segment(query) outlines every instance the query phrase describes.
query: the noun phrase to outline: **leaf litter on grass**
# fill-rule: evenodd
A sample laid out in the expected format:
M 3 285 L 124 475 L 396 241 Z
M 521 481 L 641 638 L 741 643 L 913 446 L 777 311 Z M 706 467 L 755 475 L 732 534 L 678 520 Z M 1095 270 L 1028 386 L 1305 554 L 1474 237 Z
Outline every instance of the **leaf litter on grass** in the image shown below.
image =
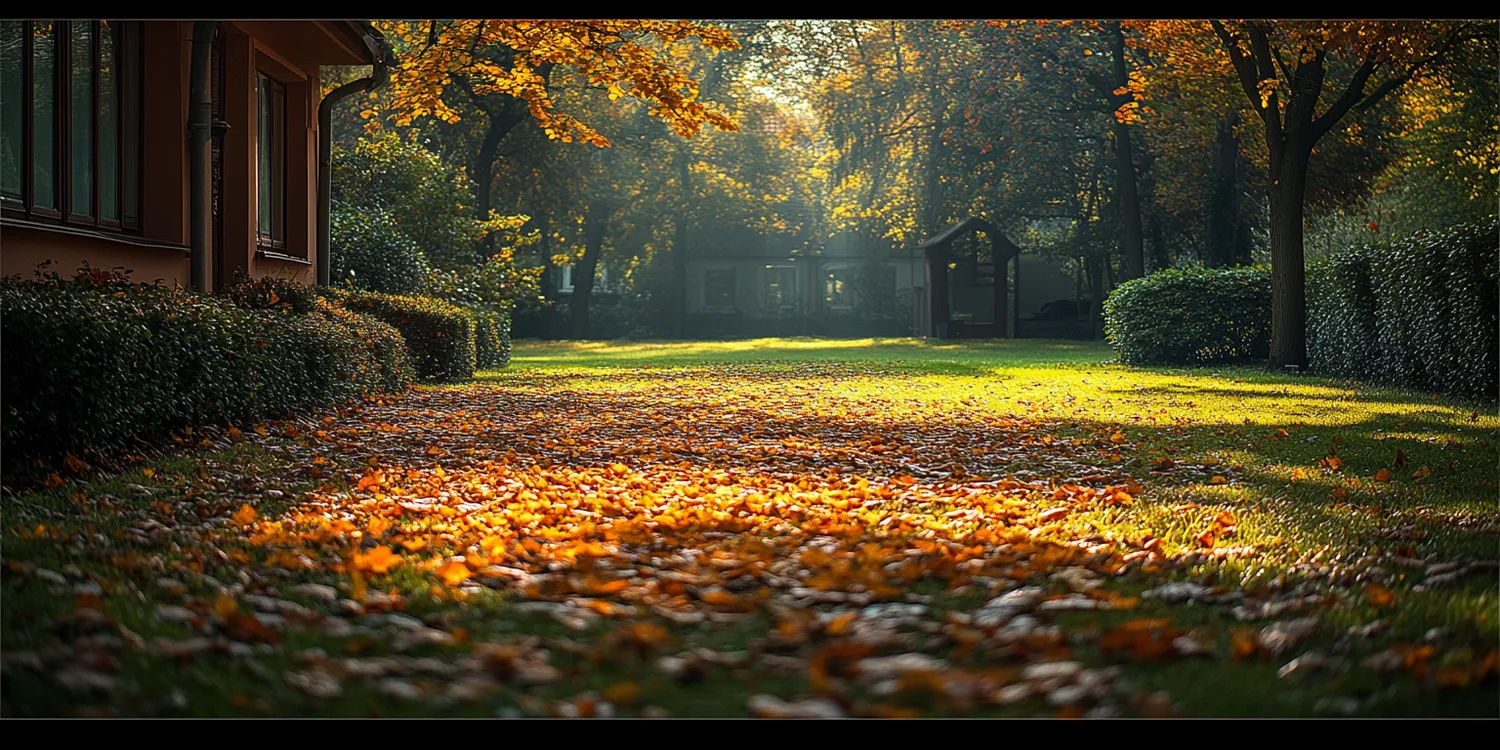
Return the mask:
M 1203 659 L 1256 663 L 1297 681 L 1342 669 L 1412 676 L 1436 690 L 1493 682 L 1496 650 L 1472 643 L 1394 643 L 1355 654 L 1381 630 L 1345 637 L 1336 656 L 1298 650 L 1323 633 L 1321 613 L 1350 600 L 1387 610 L 1401 599 L 1378 575 L 1331 589 L 1311 561 L 1309 583 L 1247 587 L 1186 578 L 1202 562 L 1256 563 L 1257 545 L 1232 545 L 1240 520 L 1229 507 L 1183 505 L 1174 515 L 1204 519 L 1173 553 L 1154 535 L 1135 537 L 1072 523 L 1071 515 L 1132 511 L 1138 498 L 1173 487 L 1237 482 L 1233 469 L 1162 458 L 1129 475 L 1119 454 L 1136 448 L 1136 431 L 1065 424 L 955 403 L 936 413 L 895 390 L 840 398 L 839 384 L 869 375 L 871 366 L 836 363 L 634 371 L 635 388 L 588 389 L 565 375 L 453 389 L 427 389 L 335 416 L 290 421 L 233 436 L 271 453 L 291 474 L 280 488 L 211 459 L 173 487 L 178 504 L 132 505 L 80 491 L 79 504 L 119 514 L 126 524 L 112 539 L 96 533 L 86 552 L 112 571 L 60 573 L 6 557 L 7 570 L 51 591 L 75 593 L 75 605 L 53 624 L 62 643 L 6 653 L 5 668 L 44 671 L 65 690 L 127 713 L 161 712 L 173 704 L 121 700 L 120 654 L 173 661 L 283 659 L 279 681 L 307 698 L 306 713 L 357 690 L 396 705 L 446 707 L 500 700 L 530 714 L 558 716 L 662 715 L 672 708 L 638 704 L 643 684 L 691 685 L 718 675 L 795 681 L 790 693 L 749 692 L 738 715 L 777 717 L 890 716 L 987 711 L 1100 716 L 1169 714 L 1173 698 L 1135 686 L 1120 667 Z M 482 633 L 485 620 L 464 613 L 499 593 L 499 609 L 551 620 L 561 635 Z M 133 590 L 158 599 L 150 616 L 176 635 L 144 638 L 112 618 L 107 601 Z M 1422 563 L 1422 586 L 1441 586 L 1494 568 L 1491 560 Z M 730 652 L 688 644 L 706 631 L 754 626 Z M 37 526 L 17 532 L 27 540 L 78 546 L 72 535 Z M 597 689 L 581 687 L 590 672 L 614 668 L 631 677 Z M 1175 621 L 1182 606 L 1223 612 L 1205 625 Z M 233 705 L 254 708 L 259 698 L 244 694 Z

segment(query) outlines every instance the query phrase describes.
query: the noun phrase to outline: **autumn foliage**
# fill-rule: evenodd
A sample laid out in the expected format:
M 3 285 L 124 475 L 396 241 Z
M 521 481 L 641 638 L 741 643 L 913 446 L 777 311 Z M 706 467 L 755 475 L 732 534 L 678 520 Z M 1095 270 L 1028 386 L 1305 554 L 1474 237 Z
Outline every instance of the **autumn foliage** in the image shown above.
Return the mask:
M 475 97 L 501 95 L 524 100 L 530 114 L 551 139 L 609 145 L 608 139 L 584 122 L 555 108 L 545 71 L 563 67 L 591 85 L 606 88 L 611 99 L 628 96 L 648 103 L 652 115 L 660 118 L 682 136 L 691 136 L 705 124 L 729 131 L 737 127 L 728 117 L 698 99 L 698 83 L 685 75 L 659 47 L 694 40 L 713 50 L 733 50 L 739 46 L 730 34 L 712 24 L 689 21 L 636 20 L 548 20 L 526 21 L 473 19 L 449 21 L 381 21 L 384 33 L 404 42 L 415 53 L 404 56 L 392 74 L 388 97 L 399 125 L 427 116 L 453 123 L 463 115 L 446 101 L 445 92 L 459 75 Z M 503 50 L 497 57 L 485 54 L 497 48 Z

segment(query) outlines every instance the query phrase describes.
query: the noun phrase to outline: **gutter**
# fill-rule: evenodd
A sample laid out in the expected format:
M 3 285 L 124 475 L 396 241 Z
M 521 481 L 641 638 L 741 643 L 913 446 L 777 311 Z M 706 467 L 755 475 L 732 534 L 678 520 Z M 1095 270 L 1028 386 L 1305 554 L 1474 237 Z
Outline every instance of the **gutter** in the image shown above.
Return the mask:
M 193 27 L 190 64 L 189 114 L 188 119 L 190 283 L 193 289 L 202 292 L 210 291 L 209 246 L 209 227 L 211 223 L 211 206 L 210 149 L 212 108 L 210 82 L 211 48 L 218 21 L 195 21 Z
M 394 57 L 388 41 L 370 22 L 360 22 L 365 33 L 363 39 L 370 52 L 373 65 L 371 75 L 339 86 L 323 98 L 318 109 L 318 125 L 319 131 L 316 224 L 317 222 L 316 283 L 321 286 L 330 284 L 331 231 L 330 224 L 331 202 L 331 150 L 332 146 L 331 117 L 333 107 L 349 96 L 381 87 L 389 81 L 389 66 Z

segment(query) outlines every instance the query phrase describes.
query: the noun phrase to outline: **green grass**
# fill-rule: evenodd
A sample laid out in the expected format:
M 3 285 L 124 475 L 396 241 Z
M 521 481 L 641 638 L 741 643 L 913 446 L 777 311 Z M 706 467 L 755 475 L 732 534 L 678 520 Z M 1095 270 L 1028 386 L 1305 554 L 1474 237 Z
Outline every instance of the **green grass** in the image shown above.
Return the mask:
M 791 399 L 858 429 L 898 403 L 884 430 L 1018 417 L 1059 441 L 1083 466 L 1133 476 L 1147 489 L 1130 505 L 1074 511 L 1054 533 L 1135 539 L 1155 535 L 1168 553 L 1187 552 L 1213 515 L 1228 509 L 1239 519 L 1237 536 L 1225 544 L 1258 546 L 1264 553 L 1250 560 L 1202 564 L 1189 574 L 1251 589 L 1268 584 L 1301 560 L 1352 566 L 1365 556 L 1395 549 L 1414 557 L 1497 559 L 1496 467 L 1500 460 L 1500 420 L 1492 407 L 1452 402 L 1421 394 L 1247 368 L 1131 368 L 1115 365 L 1106 346 L 1086 342 L 761 339 L 723 342 L 516 343 L 510 369 L 480 373 L 472 384 L 423 387 L 442 392 L 495 387 L 519 394 L 647 398 L 665 388 L 694 388 L 732 408 L 744 397 Z M 95 532 L 111 539 L 143 517 L 171 517 L 181 524 L 230 512 L 198 477 L 200 464 L 220 464 L 283 486 L 287 500 L 260 506 L 261 515 L 276 515 L 315 482 L 298 475 L 305 457 L 291 440 L 176 455 L 121 475 L 89 479 L 5 499 L 0 611 L 4 646 L 10 652 L 58 647 L 84 635 L 56 625 L 73 611 L 73 600 L 18 569 L 28 564 L 99 581 L 113 622 L 146 639 L 188 637 L 188 627 L 161 622 L 152 613 L 157 602 L 174 600 L 154 582 L 163 575 L 181 579 L 189 596 L 208 596 L 213 589 L 182 569 L 197 566 L 227 582 L 236 568 L 204 561 L 170 546 L 139 548 L 119 540 L 107 550 L 86 541 Z M 510 687 L 478 703 L 403 702 L 352 681 L 338 699 L 313 699 L 287 684 L 283 673 L 303 666 L 295 654 L 316 647 L 338 653 L 388 654 L 390 643 L 293 633 L 273 653 L 169 663 L 128 648 L 116 650 L 115 677 L 131 697 L 103 705 L 118 715 L 510 715 L 527 699 Z M 1128 678 L 1144 689 L 1164 689 L 1185 715 L 1326 715 L 1321 698 L 1354 695 L 1367 715 L 1495 715 L 1495 684 L 1434 692 L 1404 674 L 1383 682 L 1358 671 L 1303 684 L 1276 679 L 1276 663 L 1214 660 L 1127 665 Z M 554 651 L 564 681 L 528 693 L 553 700 L 634 681 L 640 698 L 624 715 L 654 704 L 679 715 L 740 716 L 750 693 L 807 694 L 806 676 L 717 669 L 692 686 L 668 682 L 643 662 L 590 659 Z M 1418 642 L 1430 628 L 1445 627 L 1454 641 L 1482 647 L 1500 642 L 1496 581 L 1492 573 L 1432 591 L 1412 591 L 1410 578 L 1390 584 L 1401 596 L 1394 610 L 1377 611 L 1351 587 L 1324 615 L 1324 633 L 1313 645 L 1332 649 L 1343 629 L 1383 617 L 1391 626 L 1372 645 Z M 389 577 L 415 616 L 441 616 L 481 640 L 529 634 L 596 645 L 614 624 L 607 621 L 579 634 L 496 595 L 471 596 L 458 606 L 432 598 L 427 577 L 405 573 Z M 49 676 L 6 662 L 0 714 L 55 717 L 101 705 L 62 689 Z M 1132 612 L 1060 615 L 1057 623 L 1080 631 L 1128 618 L 1163 615 L 1224 649 L 1234 626 L 1222 608 L 1147 604 Z M 742 649 L 767 625 L 759 621 L 739 625 L 673 628 L 673 645 Z M 967 611 L 985 597 L 937 588 L 934 607 Z M 1016 455 L 1002 472 L 1051 471 L 1047 458 Z M 1109 583 L 1122 594 L 1136 594 L 1160 580 L 1132 577 Z M 990 714 L 1047 714 L 1054 710 L 1034 700 Z M 1086 639 L 1073 644 L 1079 659 L 1103 661 Z M 451 659 L 464 649 L 456 646 L 413 651 Z M 1335 449 L 1344 466 L 1335 473 L 1317 465 Z M 1381 468 L 1395 472 L 1392 482 L 1373 479 Z M 1153 470 L 1164 457 L 1174 462 L 1167 473 Z M 129 485 L 153 488 L 159 493 L 146 498 Z M 1432 474 L 1419 482 L 1410 477 L 1420 466 Z

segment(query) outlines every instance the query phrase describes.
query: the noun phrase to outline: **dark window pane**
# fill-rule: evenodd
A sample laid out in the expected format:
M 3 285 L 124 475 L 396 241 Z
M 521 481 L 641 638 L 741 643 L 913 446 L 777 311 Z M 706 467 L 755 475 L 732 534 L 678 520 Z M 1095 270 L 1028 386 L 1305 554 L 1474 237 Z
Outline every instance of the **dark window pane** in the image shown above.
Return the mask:
M 69 154 L 71 182 L 71 213 L 93 215 L 92 195 L 93 183 L 94 134 L 93 130 L 94 110 L 93 93 L 94 79 L 92 22 L 72 22 L 70 26 L 70 70 L 71 148 Z
M 766 303 L 769 308 L 789 307 L 795 305 L 795 269 L 790 267 L 768 267 L 766 271 L 767 277 Z
M 56 103 L 55 99 L 56 83 L 55 59 L 56 51 L 55 24 L 48 22 L 32 22 L 33 72 L 33 206 L 40 208 L 56 209 L 54 133 Z
M 116 52 L 119 63 L 120 75 L 118 79 L 121 99 L 121 114 L 123 118 L 122 137 L 123 202 L 122 213 L 126 224 L 134 223 L 139 217 L 138 205 L 140 124 L 140 22 L 126 22 L 120 26 L 119 46 Z
M 120 217 L 118 188 L 119 168 L 119 113 L 118 58 L 115 40 L 116 30 L 110 22 L 103 22 L 99 37 L 100 53 L 100 65 L 98 73 L 99 99 L 99 216 L 103 219 L 118 221 Z
M 22 198 L 23 116 L 25 109 L 22 85 L 22 61 L 25 21 L 2 21 L 0 25 L 0 195 L 16 199 Z
M 258 76 L 257 139 L 258 211 L 258 232 L 263 237 L 270 237 L 272 233 L 272 164 L 271 91 L 268 79 L 263 76 Z
M 732 307 L 736 304 L 735 293 L 735 269 L 710 269 L 705 272 L 705 306 L 714 307 Z

